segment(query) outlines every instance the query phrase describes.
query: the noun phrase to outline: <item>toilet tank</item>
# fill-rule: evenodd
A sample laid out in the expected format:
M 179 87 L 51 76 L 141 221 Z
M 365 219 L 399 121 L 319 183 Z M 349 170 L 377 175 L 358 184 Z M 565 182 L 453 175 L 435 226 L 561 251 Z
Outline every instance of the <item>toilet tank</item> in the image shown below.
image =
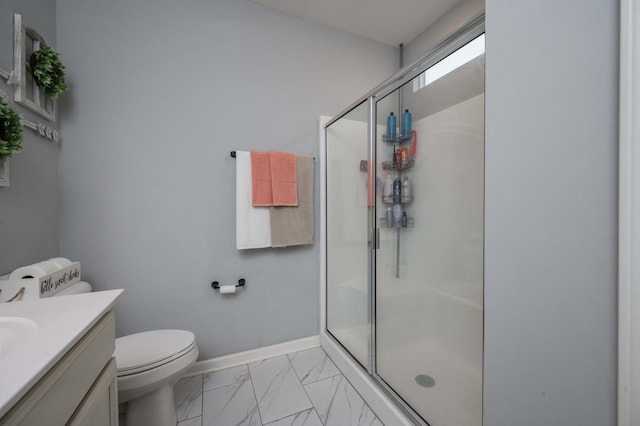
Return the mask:
M 53 297 L 68 295 L 92 292 L 92 286 L 88 283 L 84 281 L 80 281 L 59 292 L 52 296 Z

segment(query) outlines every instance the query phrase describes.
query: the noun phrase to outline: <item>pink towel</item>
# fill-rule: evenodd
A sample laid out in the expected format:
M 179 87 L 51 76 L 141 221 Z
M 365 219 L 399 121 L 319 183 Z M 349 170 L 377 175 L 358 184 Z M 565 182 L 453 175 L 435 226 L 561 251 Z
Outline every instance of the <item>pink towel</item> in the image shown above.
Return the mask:
M 291 153 L 270 151 L 270 155 L 271 177 L 273 206 L 298 206 L 296 167 L 296 155 Z
M 269 152 L 263 152 L 251 151 L 251 168 L 252 190 L 252 207 L 273 206 L 272 185 L 272 181 L 270 161 L 270 157 Z

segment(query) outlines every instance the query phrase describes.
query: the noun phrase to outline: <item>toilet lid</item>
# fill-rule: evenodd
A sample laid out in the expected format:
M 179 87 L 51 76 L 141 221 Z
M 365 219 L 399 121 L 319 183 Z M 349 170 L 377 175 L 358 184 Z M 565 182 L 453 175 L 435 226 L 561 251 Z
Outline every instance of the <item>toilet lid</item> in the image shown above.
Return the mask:
M 115 355 L 118 373 L 132 373 L 147 369 L 172 360 L 178 355 L 182 355 L 186 351 L 195 345 L 195 338 L 194 334 L 188 331 L 180 330 L 154 330 L 116 338 L 116 344 Z

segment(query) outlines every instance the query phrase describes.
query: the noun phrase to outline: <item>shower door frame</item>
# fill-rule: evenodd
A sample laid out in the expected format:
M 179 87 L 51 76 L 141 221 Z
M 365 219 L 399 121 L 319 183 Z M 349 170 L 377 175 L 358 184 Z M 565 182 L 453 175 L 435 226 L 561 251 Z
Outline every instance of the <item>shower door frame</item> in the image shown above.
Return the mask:
M 327 258 L 326 223 L 327 191 L 326 160 L 327 128 L 366 101 L 368 108 L 368 140 L 369 164 L 377 165 L 376 158 L 376 103 L 400 88 L 456 50 L 462 47 L 485 32 L 485 15 L 483 11 L 471 19 L 413 63 L 399 71 L 332 118 L 321 117 L 319 131 L 320 135 L 321 199 L 321 248 L 320 275 L 320 343 L 329 356 L 366 401 L 373 406 L 376 413 L 385 424 L 395 424 L 401 419 L 405 419 L 416 425 L 428 425 L 417 412 L 404 401 L 376 372 L 376 255 L 380 228 L 377 226 L 376 217 L 377 201 L 367 209 L 368 273 L 368 319 L 370 330 L 366 371 L 360 363 L 327 328 Z M 373 167 L 374 172 L 368 178 L 368 185 L 375 185 L 377 167 Z M 358 367 L 354 371 L 349 363 Z
M 640 306 L 640 268 L 634 258 L 640 247 L 640 219 L 635 213 L 640 203 L 640 123 L 637 117 L 640 110 L 640 78 L 636 75 L 640 65 L 640 0 L 622 0 L 620 10 L 620 69 L 619 176 L 619 203 L 618 316 L 618 426 L 630 426 L 640 424 L 640 411 L 634 403 L 640 394 L 640 317 L 637 313 Z

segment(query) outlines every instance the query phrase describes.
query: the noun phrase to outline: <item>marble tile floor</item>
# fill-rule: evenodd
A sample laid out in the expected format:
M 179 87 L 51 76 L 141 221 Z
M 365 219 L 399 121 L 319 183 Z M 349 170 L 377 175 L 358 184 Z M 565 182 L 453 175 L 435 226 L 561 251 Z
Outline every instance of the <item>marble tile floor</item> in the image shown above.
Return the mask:
M 292 353 L 202 375 L 181 379 L 174 388 L 178 418 L 178 426 L 234 426 L 238 425 L 293 426 L 331 426 L 364 425 L 383 426 L 373 412 L 320 347 Z

